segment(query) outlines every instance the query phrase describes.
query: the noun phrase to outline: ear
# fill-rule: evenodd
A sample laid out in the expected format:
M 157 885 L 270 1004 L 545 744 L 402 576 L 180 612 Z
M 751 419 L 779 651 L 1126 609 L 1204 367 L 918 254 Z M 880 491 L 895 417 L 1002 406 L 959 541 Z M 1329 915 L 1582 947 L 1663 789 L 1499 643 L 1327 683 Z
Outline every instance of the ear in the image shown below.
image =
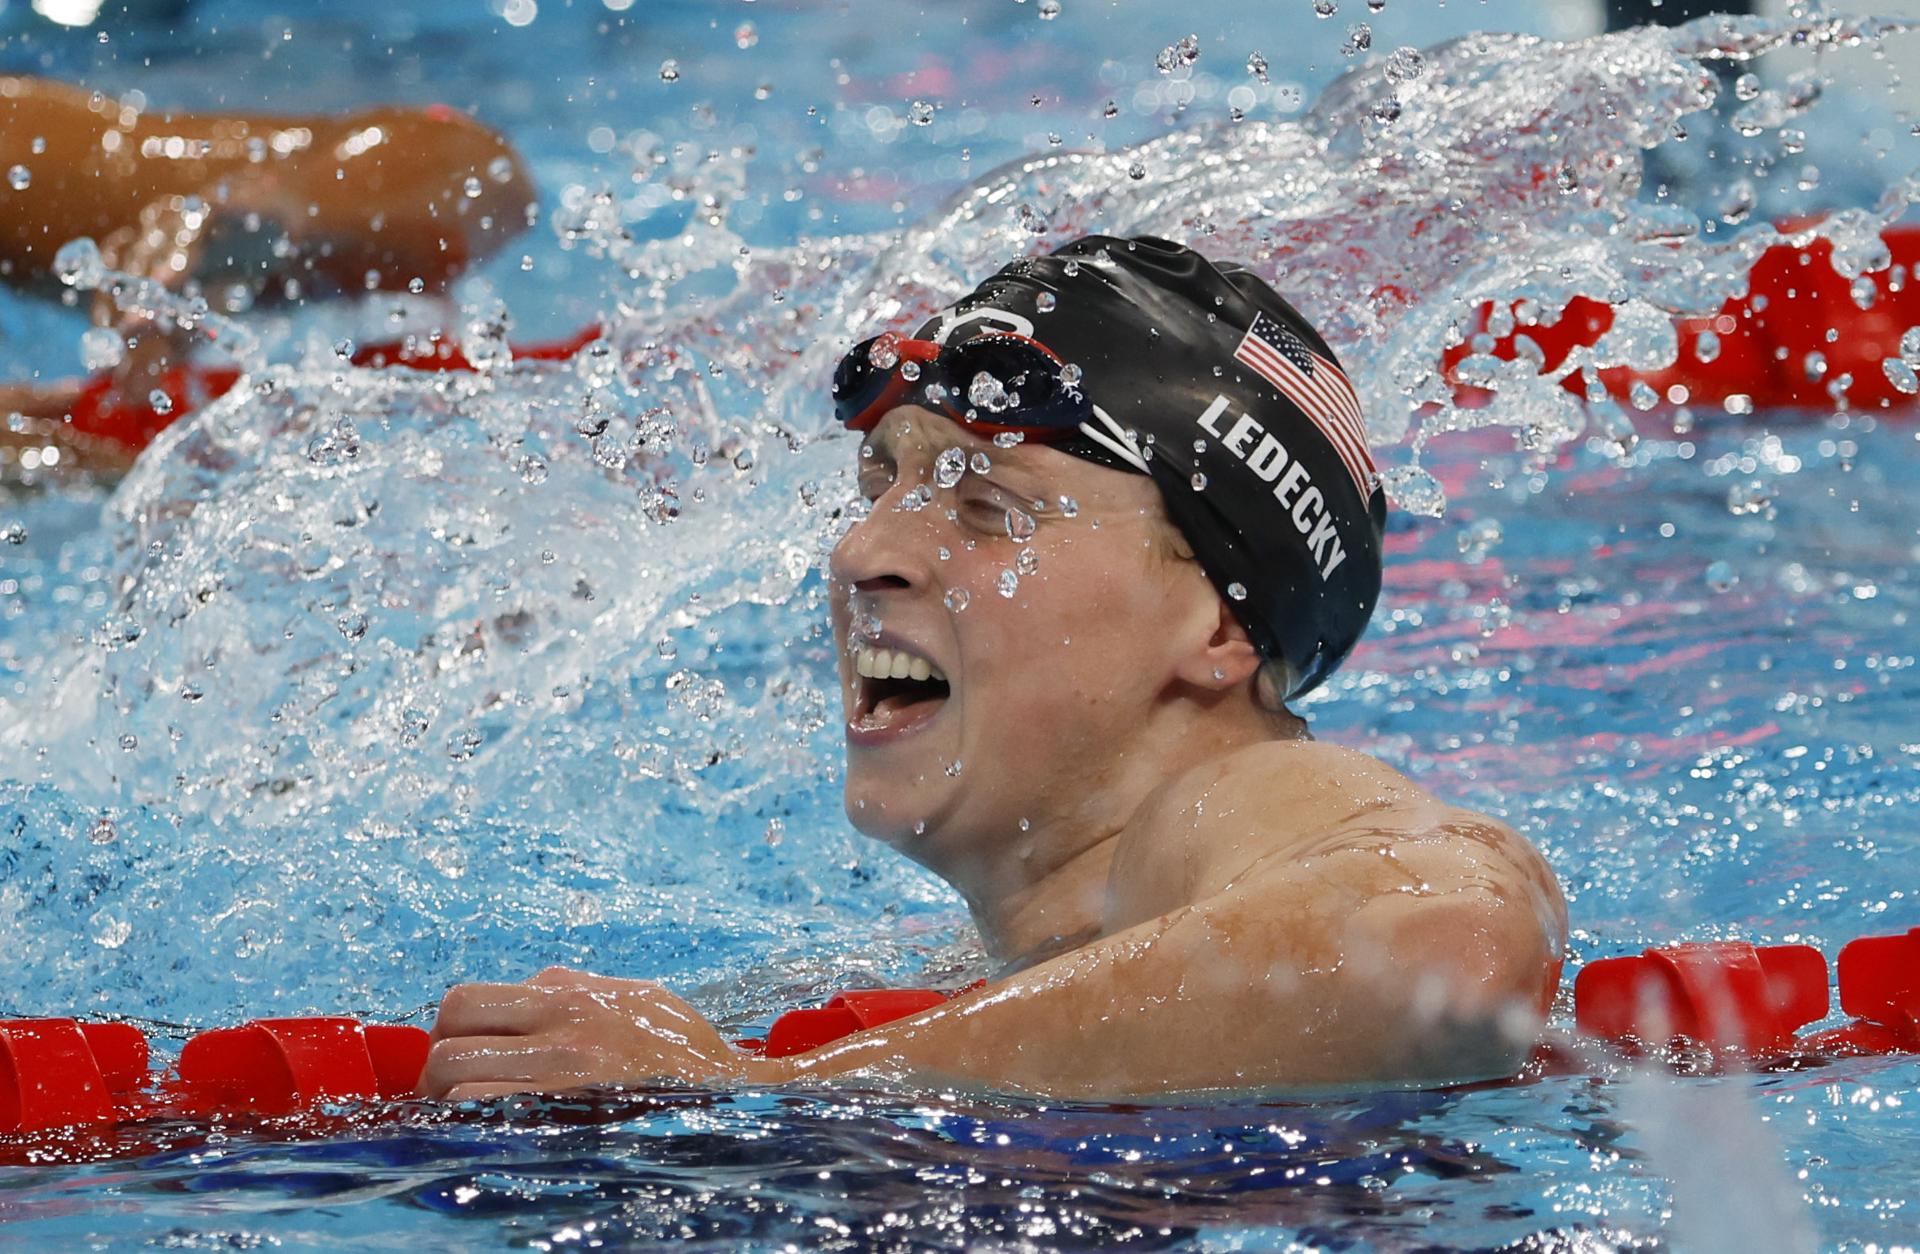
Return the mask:
M 1212 632 L 1201 646 L 1191 649 L 1176 662 L 1176 674 L 1182 681 L 1209 691 L 1226 691 L 1248 682 L 1258 670 L 1262 661 L 1245 628 L 1233 614 L 1224 599 L 1214 596 L 1215 618 Z

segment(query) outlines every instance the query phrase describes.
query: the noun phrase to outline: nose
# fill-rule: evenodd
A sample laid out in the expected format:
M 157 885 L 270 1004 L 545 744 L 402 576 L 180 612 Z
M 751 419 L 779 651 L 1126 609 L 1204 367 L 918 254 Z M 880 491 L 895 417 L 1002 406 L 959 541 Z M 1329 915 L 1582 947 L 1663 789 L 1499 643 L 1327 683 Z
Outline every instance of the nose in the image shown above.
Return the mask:
M 900 506 L 908 493 L 922 490 L 904 477 L 872 503 L 868 516 L 852 525 L 835 546 L 829 560 L 830 573 L 835 582 L 858 593 L 874 594 L 912 590 L 929 584 L 929 557 L 938 544 L 924 515 L 935 511 L 931 505 L 917 511 Z

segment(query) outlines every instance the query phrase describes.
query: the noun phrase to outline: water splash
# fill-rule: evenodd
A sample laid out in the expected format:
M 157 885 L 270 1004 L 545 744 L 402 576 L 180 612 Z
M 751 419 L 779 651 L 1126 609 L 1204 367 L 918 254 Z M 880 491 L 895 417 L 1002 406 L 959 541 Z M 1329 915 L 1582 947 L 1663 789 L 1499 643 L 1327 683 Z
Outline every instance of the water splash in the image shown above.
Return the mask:
M 1639 200 L 1642 153 L 1713 103 L 1717 81 L 1702 61 L 1741 61 L 1792 41 L 1840 48 L 1878 39 L 1884 24 L 1717 20 L 1573 43 L 1487 34 L 1384 60 L 1341 79 L 1304 118 L 1179 131 L 1128 151 L 1048 153 L 993 172 L 908 229 L 754 249 L 729 226 L 733 208 L 756 189 L 750 164 L 635 143 L 635 181 L 664 195 L 567 188 L 553 217 L 560 239 L 610 267 L 609 338 L 565 365 L 513 363 L 504 347 L 508 311 L 485 291 L 471 293 L 462 322 L 481 371 L 467 376 L 362 371 L 329 351 L 267 366 L 241 328 L 70 253 L 69 282 L 210 330 L 248 365 L 244 384 L 165 434 L 109 504 L 110 599 L 81 638 L 50 643 L 41 671 L 0 709 L 0 758 L 13 776 L 48 789 L 16 802 L 59 841 L 117 815 L 116 850 L 147 849 L 89 889 L 84 920 L 55 908 L 67 874 L 52 854 L 23 868 L 11 943 L 55 1003 L 77 1003 L 107 983 L 152 1005 L 234 1000 L 220 979 L 396 999 L 531 953 L 607 965 L 665 943 L 670 924 L 722 899 L 767 912 L 768 929 L 877 892 L 911 904 L 941 899 L 910 871 L 870 868 L 833 813 L 839 720 L 818 568 L 852 511 L 852 444 L 831 426 L 824 385 L 838 355 L 879 328 L 908 328 L 1006 261 L 1089 232 L 1163 234 L 1254 265 L 1323 328 L 1361 386 L 1372 433 L 1400 508 L 1438 514 L 1446 494 L 1420 456 L 1441 433 L 1508 427 L 1541 464 L 1591 427 L 1629 456 L 1637 438 L 1626 412 L 1581 401 L 1527 360 L 1499 361 L 1470 341 L 1479 309 L 1525 301 L 1544 318 L 1579 294 L 1612 304 L 1616 328 L 1567 367 L 1658 366 L 1673 358 L 1672 315 L 1714 309 L 1779 233 L 1765 226 L 1709 235 L 1697 214 Z M 1850 210 L 1790 238 L 1830 237 L 1844 274 L 1886 265 L 1875 231 L 1909 201 L 1904 183 L 1872 209 Z M 155 971 L 59 958 L 74 934 L 121 936 L 170 958 Z M 207 955 L 165 930 L 176 914 L 257 922 Z M 1464 342 L 1461 377 L 1492 392 L 1484 407 L 1460 408 L 1439 357 Z M 771 819 L 821 830 L 773 847 L 761 838 Z

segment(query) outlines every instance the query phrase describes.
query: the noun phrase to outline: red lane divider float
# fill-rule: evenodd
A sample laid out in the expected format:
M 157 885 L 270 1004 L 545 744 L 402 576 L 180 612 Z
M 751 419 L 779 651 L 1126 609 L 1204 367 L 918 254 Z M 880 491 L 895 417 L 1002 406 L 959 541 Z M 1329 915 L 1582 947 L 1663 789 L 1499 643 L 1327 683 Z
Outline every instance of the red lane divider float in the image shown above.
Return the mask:
M 171 1073 L 152 1074 L 146 1038 L 131 1024 L 82 1024 L 70 1019 L 0 1020 L 0 1134 L 24 1135 L 109 1126 L 150 1118 L 220 1119 L 273 1118 L 311 1110 L 323 1103 L 393 1100 L 412 1096 L 428 1055 L 429 1034 L 410 1026 L 368 1026 L 343 1016 L 255 1020 L 239 1028 L 208 1030 L 189 1039 Z M 1587 963 L 1575 981 L 1575 1015 L 1580 1031 L 1635 1053 L 1692 1045 L 1731 1059 L 1762 1063 L 1795 1057 L 1920 1052 L 1920 927 L 1905 934 L 1857 939 L 1842 949 L 1838 966 L 1841 1007 L 1856 1018 L 1845 1026 L 1800 1037 L 1795 1034 L 1829 1010 L 1828 964 L 1820 951 L 1801 945 L 1759 947 L 1734 941 L 1678 945 Z M 739 1042 L 743 1047 L 773 1058 L 794 1055 L 943 1004 L 957 994 L 925 989 L 843 991 L 821 1007 L 788 1012 L 773 1023 L 765 1039 Z
M 1797 1031 L 1829 1013 L 1829 977 L 1826 957 L 1807 945 L 1759 947 L 1740 942 L 1715 942 L 1650 949 L 1638 956 L 1590 961 L 1575 979 L 1575 1023 L 1584 1034 L 1614 1043 L 1631 1053 L 1693 1045 L 1716 1053 L 1758 1060 L 1795 1054 L 1826 1055 L 1920 1052 L 1920 927 L 1902 935 L 1860 938 L 1843 947 L 1838 965 L 1841 1009 L 1855 1018 L 1842 1027 L 1797 1037 Z
M 1902 334 L 1920 323 L 1920 226 L 1896 226 L 1881 232 L 1892 263 L 1868 276 L 1857 299 L 1853 282 L 1832 269 L 1833 244 L 1824 238 L 1802 248 L 1780 245 L 1766 250 L 1750 269 L 1747 294 L 1727 300 L 1714 316 L 1676 320 L 1679 353 L 1672 366 L 1643 373 L 1619 366 L 1597 372 L 1613 399 L 1629 403 L 1636 382 L 1650 386 L 1661 403 L 1726 405 L 1731 398 L 1745 397 L 1751 408 L 1831 408 L 1839 393 L 1855 411 L 1911 406 L 1920 398 L 1897 387 L 1882 365 L 1886 358 L 1898 356 Z M 1494 338 L 1489 355 L 1510 362 L 1526 351 L 1540 359 L 1542 374 L 1554 375 L 1575 349 L 1593 346 L 1614 326 L 1614 308 L 1589 298 L 1575 298 L 1555 320 L 1518 328 Z M 1442 354 L 1446 377 L 1457 380 L 1457 365 L 1475 350 L 1471 341 Z M 1578 370 L 1563 374 L 1564 387 L 1583 396 L 1586 390 Z M 1455 388 L 1458 401 L 1470 405 L 1487 394 L 1463 385 Z M 1478 330 L 1485 333 L 1492 309 L 1482 308 Z
M 69 1019 L 0 1020 L 0 1135 L 105 1126 L 150 1118 L 206 1119 L 286 1116 L 331 1101 L 365 1101 L 411 1097 L 426 1061 L 430 1038 L 421 1028 L 402 1026 L 365 1026 L 347 1017 L 260 1019 L 241 1027 L 203 1032 L 188 1040 L 172 1074 L 152 1075 L 146 1037 L 132 1024 L 82 1024 Z
M 175 367 L 163 373 L 157 389 L 168 397 L 166 413 L 155 409 L 148 399 L 122 396 L 110 374 L 101 373 L 88 377 L 69 413 L 71 427 L 81 434 L 140 450 L 170 424 L 224 394 L 236 384 L 242 372 L 232 367 Z M 352 364 L 366 368 L 400 367 L 425 371 L 471 371 L 476 369 L 454 342 L 438 334 L 364 346 L 352 355 Z M 514 361 L 564 361 L 601 336 L 601 328 L 592 325 L 560 340 L 511 346 Z

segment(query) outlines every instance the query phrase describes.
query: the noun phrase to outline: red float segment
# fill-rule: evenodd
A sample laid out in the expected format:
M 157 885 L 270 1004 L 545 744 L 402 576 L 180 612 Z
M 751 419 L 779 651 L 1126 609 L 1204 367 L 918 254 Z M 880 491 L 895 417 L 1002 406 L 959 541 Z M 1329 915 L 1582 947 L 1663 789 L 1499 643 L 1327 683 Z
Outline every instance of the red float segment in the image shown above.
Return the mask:
M 1586 965 L 1575 981 L 1576 1024 L 1586 1033 L 1625 1044 L 1659 1048 L 1684 1040 L 1714 1048 L 1759 1055 L 1790 1047 L 1795 1030 L 1826 1015 L 1829 1003 L 1827 963 L 1816 949 L 1800 945 L 1759 948 L 1742 942 L 1716 942 L 1647 950 L 1641 956 L 1599 960 Z
M 416 1093 L 419 1080 L 425 1068 L 432 1042 L 428 1032 L 418 1027 L 399 1025 L 369 1025 L 364 1028 L 364 1041 L 374 1073 L 378 1096 L 388 1099 L 410 1098 Z
M 239 1028 L 206 1031 L 187 1041 L 177 1066 L 176 1095 L 200 1111 L 231 1110 L 261 1115 L 287 1114 L 325 1100 L 362 1100 L 411 1097 L 423 1070 L 431 1042 L 426 1030 L 402 1025 L 367 1026 L 345 1017 L 302 1017 L 256 1020 Z
M 80 1025 L 71 1019 L 0 1020 L 0 1133 L 34 1132 L 113 1122 L 115 1114 L 111 1093 Z
M 743 1046 L 768 1057 L 785 1057 L 808 1052 L 854 1033 L 906 1017 L 945 1003 L 953 995 L 930 989 L 885 989 L 841 992 L 819 1008 L 790 1011 L 773 1021 L 764 1042 L 740 1042 Z
M 1920 1051 L 1920 927 L 1901 935 L 1860 938 L 1844 946 L 1837 962 L 1842 1009 L 1868 1023 L 1877 1025 L 1889 1032 L 1905 1049 Z

